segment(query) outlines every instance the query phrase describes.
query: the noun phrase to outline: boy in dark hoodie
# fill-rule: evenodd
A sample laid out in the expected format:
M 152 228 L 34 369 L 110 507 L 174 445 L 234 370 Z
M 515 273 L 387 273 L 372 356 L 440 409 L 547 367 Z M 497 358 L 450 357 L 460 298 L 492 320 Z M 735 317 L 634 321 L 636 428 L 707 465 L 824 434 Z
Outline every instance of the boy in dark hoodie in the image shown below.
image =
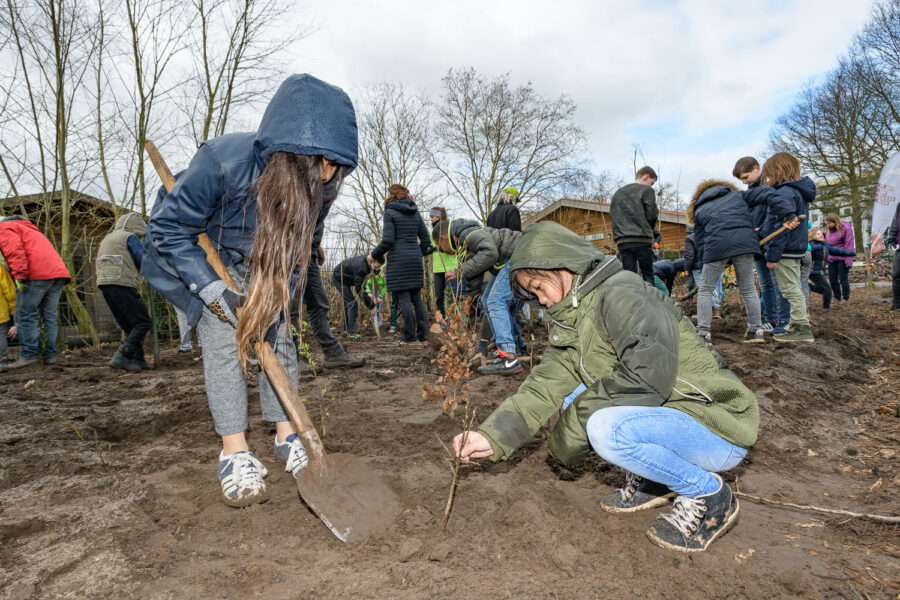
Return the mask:
M 224 501 L 229 506 L 240 507 L 267 500 L 266 468 L 249 450 L 245 433 L 248 424 L 246 371 L 252 346 L 260 339 L 270 343 L 294 387 L 298 381 L 297 353 L 289 334 L 289 305 L 305 287 L 315 229 L 338 193 L 344 178 L 356 167 L 358 154 L 356 116 L 349 97 L 344 91 L 310 75 L 290 75 L 274 93 L 256 132 L 226 134 L 202 143 L 187 169 L 176 176 L 177 182 L 171 192 L 161 189 L 150 216 L 141 271 L 148 281 L 187 316 L 189 326 L 197 324 L 204 355 L 205 386 L 216 431 L 223 441 L 217 469 Z M 295 478 L 308 462 L 303 445 L 268 379 L 260 373 L 258 388 L 263 419 L 275 423 L 274 455 Z M 199 241 L 199 234 L 206 233 L 238 289 L 232 289 L 211 266 Z
M 801 287 L 801 261 L 807 254 L 808 236 L 806 227 L 789 226 L 787 222 L 797 216 L 809 214 L 809 205 L 816 197 L 816 186 L 809 177 L 801 177 L 799 160 L 789 153 L 779 151 L 763 164 L 762 177 L 766 185 L 773 187 L 780 197 L 780 203 L 790 208 L 786 215 L 774 210 L 768 210 L 766 220 L 761 233 L 765 236 L 771 234 L 783 225 L 788 226 L 789 230 L 775 238 L 764 247 L 767 268 L 774 272 L 779 289 L 790 304 L 790 325 L 788 331 L 774 336 L 778 342 L 814 342 L 814 337 L 810 327 L 806 304 Z
M 516 327 L 510 310 L 514 303 L 509 281 L 509 270 L 508 261 L 521 234 L 507 229 L 495 229 L 483 227 L 474 221 L 466 220 L 441 221 L 436 235 L 441 251 L 458 254 L 459 268 L 447 271 L 447 277 L 465 279 L 469 290 L 480 289 L 484 273 L 491 273 L 493 277 L 484 289 L 481 301 L 484 311 L 497 345 L 497 357 L 492 363 L 479 368 L 480 373 L 509 375 L 522 372 L 522 367 L 516 356 Z M 479 342 L 481 352 L 486 352 L 487 339 Z
M 653 249 L 655 228 L 659 213 L 656 204 L 655 192 L 652 187 L 657 182 L 657 175 L 651 167 L 645 166 L 636 172 L 634 183 L 626 185 L 615 192 L 610 203 L 610 217 L 612 224 L 613 235 L 623 266 L 627 270 L 635 271 L 635 264 L 639 267 L 642 278 L 650 285 L 654 285 L 653 266 L 654 254 Z

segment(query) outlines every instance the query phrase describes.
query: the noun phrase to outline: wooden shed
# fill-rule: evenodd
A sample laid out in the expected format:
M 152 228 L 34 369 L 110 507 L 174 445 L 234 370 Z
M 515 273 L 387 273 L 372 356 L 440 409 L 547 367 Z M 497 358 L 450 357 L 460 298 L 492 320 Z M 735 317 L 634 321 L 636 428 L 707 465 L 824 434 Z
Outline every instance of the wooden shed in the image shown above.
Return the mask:
M 605 203 L 564 198 L 525 219 L 525 225 L 547 220 L 556 222 L 568 228 L 580 236 L 592 242 L 598 247 L 608 253 L 614 253 L 618 250 L 613 239 L 611 222 L 609 213 L 610 205 Z M 657 229 L 662 233 L 661 251 L 679 252 L 683 250 L 687 222 L 685 212 L 661 210 Z

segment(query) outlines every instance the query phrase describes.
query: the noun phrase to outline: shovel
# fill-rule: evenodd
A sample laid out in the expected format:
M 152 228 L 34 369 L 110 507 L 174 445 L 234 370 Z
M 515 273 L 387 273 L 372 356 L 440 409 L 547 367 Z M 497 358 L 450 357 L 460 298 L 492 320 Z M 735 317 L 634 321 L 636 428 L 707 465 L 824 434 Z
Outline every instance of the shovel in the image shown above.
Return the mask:
M 378 474 L 372 471 L 361 458 L 346 454 L 326 454 L 322 443 L 293 384 L 280 363 L 272 347 L 264 341 L 255 342 L 254 348 L 260 367 L 272 385 L 298 433 L 309 458 L 309 463 L 297 479 L 298 492 L 309 507 L 342 542 L 363 540 L 370 535 L 389 526 L 401 511 L 399 499 Z M 234 290 L 238 289 L 208 236 L 201 232 L 198 243 L 206 253 L 208 261 L 222 280 Z M 175 179 L 153 143 L 147 139 L 144 146 L 167 191 L 171 191 L 175 184 Z

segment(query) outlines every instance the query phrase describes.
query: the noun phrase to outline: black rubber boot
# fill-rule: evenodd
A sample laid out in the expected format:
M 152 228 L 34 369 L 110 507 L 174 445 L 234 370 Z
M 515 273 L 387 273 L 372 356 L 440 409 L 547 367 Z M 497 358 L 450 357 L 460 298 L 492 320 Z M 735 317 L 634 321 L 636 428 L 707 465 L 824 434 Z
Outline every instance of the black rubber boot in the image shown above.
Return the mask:
M 647 533 L 650 540 L 662 547 L 682 552 L 698 552 L 706 550 L 713 541 L 731 527 L 737 520 L 740 505 L 727 484 L 718 475 L 713 474 L 719 482 L 719 488 L 713 493 L 693 498 L 678 496 L 675 501 L 671 513 L 659 516 L 656 522 Z
M 137 362 L 127 356 L 129 348 L 125 343 L 122 342 L 108 365 L 112 367 L 130 371 L 140 371 L 141 367 Z

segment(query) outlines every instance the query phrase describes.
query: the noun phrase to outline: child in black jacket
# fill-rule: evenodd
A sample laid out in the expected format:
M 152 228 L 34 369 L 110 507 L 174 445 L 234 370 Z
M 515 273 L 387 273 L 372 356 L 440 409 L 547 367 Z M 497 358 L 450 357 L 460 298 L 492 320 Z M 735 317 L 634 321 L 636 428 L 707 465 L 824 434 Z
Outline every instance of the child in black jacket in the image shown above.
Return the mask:
M 345 323 L 345 331 L 348 336 L 357 340 L 362 336 L 356 332 L 356 325 L 358 309 L 358 303 L 355 296 L 361 298 L 368 309 L 374 308 L 375 304 L 367 294 L 363 293 L 362 288 L 366 278 L 372 271 L 365 255 L 359 255 L 343 260 L 334 270 L 332 276 L 332 283 L 341 293 L 342 297 Z M 380 268 L 382 263 L 374 260 L 376 273 Z
M 809 277 L 809 287 L 811 292 L 820 293 L 823 297 L 823 309 L 829 309 L 832 298 L 832 289 L 825 275 L 828 255 L 843 256 L 855 256 L 854 252 L 830 246 L 825 241 L 825 236 L 821 229 L 810 229 L 809 234 L 809 243 L 812 260 L 811 271 Z

